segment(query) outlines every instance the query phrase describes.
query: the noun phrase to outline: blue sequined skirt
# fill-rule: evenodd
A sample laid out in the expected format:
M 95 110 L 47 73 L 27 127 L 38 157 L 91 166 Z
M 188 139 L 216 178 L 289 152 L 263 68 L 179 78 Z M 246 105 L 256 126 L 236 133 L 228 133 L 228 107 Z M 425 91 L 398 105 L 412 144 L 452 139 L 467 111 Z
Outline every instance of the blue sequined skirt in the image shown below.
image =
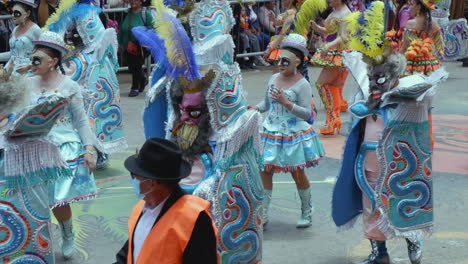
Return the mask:
M 72 170 L 73 177 L 66 178 L 62 178 L 48 184 L 49 196 L 49 206 L 52 208 L 68 204 L 72 202 L 91 199 L 97 197 L 97 190 L 94 177 L 92 173 L 90 175 L 88 168 L 85 167 L 84 160 L 85 149 L 81 143 L 75 142 L 69 142 L 61 145 L 60 150 L 62 157 L 66 163 L 68 168 Z
M 289 172 L 308 167 L 316 166 L 321 158 L 325 155 L 325 150 L 320 140 L 312 127 L 304 131 L 291 131 L 287 134 L 277 131 L 269 131 L 264 126 L 261 136 L 264 151 L 263 156 L 264 168 L 266 171 L 281 172 Z

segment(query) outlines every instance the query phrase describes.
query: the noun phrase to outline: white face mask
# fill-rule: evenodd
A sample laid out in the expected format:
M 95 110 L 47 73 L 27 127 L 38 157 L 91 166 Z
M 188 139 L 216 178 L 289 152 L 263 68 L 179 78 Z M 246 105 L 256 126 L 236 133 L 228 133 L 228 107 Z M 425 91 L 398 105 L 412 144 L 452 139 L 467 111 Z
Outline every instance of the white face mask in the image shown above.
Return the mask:
M 12 9 L 13 13 L 12 12 L 13 17 L 13 21 L 16 25 L 23 24 L 28 16 L 29 15 L 28 12 L 19 5 L 15 5 Z
M 150 193 L 152 190 L 149 191 L 145 193 L 141 193 L 140 187 L 141 183 L 145 182 L 150 180 L 151 179 L 146 179 L 142 181 L 141 181 L 136 178 L 131 178 L 132 185 L 134 189 L 135 194 L 139 199 L 143 199 L 146 195 Z
M 297 70 L 297 68 L 300 62 L 300 59 L 293 53 L 287 50 L 282 50 L 280 54 L 280 59 L 279 57 L 278 66 L 281 74 L 288 75 L 295 74 Z

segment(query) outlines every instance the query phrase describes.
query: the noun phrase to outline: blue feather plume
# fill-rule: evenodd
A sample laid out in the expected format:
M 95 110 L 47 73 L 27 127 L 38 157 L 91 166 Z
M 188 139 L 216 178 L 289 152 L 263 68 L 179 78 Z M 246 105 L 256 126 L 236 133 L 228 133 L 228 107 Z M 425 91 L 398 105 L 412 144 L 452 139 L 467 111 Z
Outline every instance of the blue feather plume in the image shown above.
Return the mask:
M 98 14 L 102 13 L 102 9 L 98 7 L 83 3 L 78 4 L 74 4 L 69 10 L 64 11 L 61 13 L 58 21 L 49 25 L 49 30 L 53 32 L 60 33 L 65 31 L 69 29 L 71 25 L 76 24 L 75 20 L 81 18 L 85 17 L 88 13 L 94 11 Z
M 165 75 L 167 70 L 166 65 L 168 65 L 168 60 L 166 56 L 166 49 L 164 44 L 164 40 L 160 38 L 154 30 L 148 28 L 143 26 L 132 28 L 132 32 L 134 36 L 138 41 L 142 47 L 146 48 L 151 54 L 155 62 L 156 66 L 153 72 L 152 81 L 152 86 L 161 78 Z
M 164 38 L 166 47 L 168 60 L 167 71 L 172 78 L 177 78 L 180 74 L 188 79 L 188 80 L 201 79 L 201 76 L 198 70 L 198 68 L 190 39 L 187 34 L 179 19 L 167 12 L 163 11 L 156 16 L 156 30 L 160 37 Z

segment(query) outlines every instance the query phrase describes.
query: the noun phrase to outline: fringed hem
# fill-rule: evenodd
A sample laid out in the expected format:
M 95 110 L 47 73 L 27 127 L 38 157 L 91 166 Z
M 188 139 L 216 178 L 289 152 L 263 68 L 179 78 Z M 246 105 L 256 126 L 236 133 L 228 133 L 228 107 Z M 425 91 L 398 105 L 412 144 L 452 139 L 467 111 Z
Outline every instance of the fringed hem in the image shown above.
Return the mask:
M 282 172 L 286 173 L 289 172 L 293 172 L 297 170 L 317 166 L 320 160 L 320 159 L 324 157 L 322 155 L 320 158 L 310 161 L 308 161 L 302 164 L 290 165 L 284 165 L 286 166 L 271 164 L 264 164 L 264 170 L 267 171 L 271 171 L 275 173 Z
M 224 34 L 219 36 L 200 46 L 201 45 L 194 44 L 194 52 L 196 56 L 198 65 L 207 65 L 216 64 L 223 60 L 227 52 L 229 54 L 229 58 L 233 58 L 234 50 L 235 45 L 232 38 L 230 34 Z
M 97 149 L 103 153 L 107 154 L 111 154 L 128 148 L 128 144 L 126 138 L 122 137 L 122 138 L 113 141 L 107 142 L 100 142 L 97 138 L 96 141 L 97 141 L 95 145 Z
M 32 173 L 22 175 L 12 176 L 5 177 L 6 181 L 6 187 L 12 189 L 27 188 L 49 181 L 55 181 L 59 180 L 73 177 L 73 170 L 68 168 L 62 167 L 57 168 L 42 168 Z
M 230 158 L 242 148 L 249 139 L 253 138 L 253 151 L 257 154 L 261 153 L 261 142 L 259 133 L 258 133 L 260 125 L 260 113 L 253 111 L 248 111 L 241 116 L 233 125 L 217 131 L 216 139 L 217 144 L 214 155 L 214 162 Z
M 328 50 L 326 55 L 322 55 L 320 49 L 318 49 L 316 53 L 315 53 L 310 61 L 312 64 L 325 67 L 344 67 L 342 52 L 344 51 L 338 50 Z
M 383 208 L 379 208 L 376 210 L 380 210 L 381 218 L 376 226 L 386 237 L 388 239 L 396 237 L 402 237 L 407 238 L 413 241 L 420 240 L 423 238 L 427 238 L 431 236 L 433 232 L 433 221 L 419 226 L 404 228 L 406 230 L 398 229 L 392 225 L 389 219 L 387 214 Z
M 97 198 L 97 193 L 93 193 L 87 195 L 76 197 L 67 200 L 59 201 L 58 201 L 50 205 L 49 206 L 50 209 L 55 209 L 53 208 L 59 207 L 79 201 L 89 200 Z

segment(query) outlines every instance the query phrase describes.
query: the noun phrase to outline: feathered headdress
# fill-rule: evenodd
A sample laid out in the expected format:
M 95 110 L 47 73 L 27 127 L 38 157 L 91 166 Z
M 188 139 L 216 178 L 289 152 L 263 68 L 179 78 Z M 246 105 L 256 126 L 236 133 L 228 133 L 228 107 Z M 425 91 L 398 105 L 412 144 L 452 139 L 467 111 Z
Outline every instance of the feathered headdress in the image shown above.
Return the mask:
M 384 50 L 385 35 L 384 34 L 384 3 L 380 1 L 374 1 L 369 8 L 363 11 L 354 12 L 344 18 L 344 20 L 347 24 L 347 30 L 349 33 L 348 41 L 350 49 L 358 51 L 369 57 L 374 58 L 378 55 L 382 54 Z
M 153 0 L 151 4 L 155 7 L 157 15 L 153 25 L 160 38 L 164 39 L 164 45 L 166 49 L 167 59 L 168 60 L 167 71 L 172 78 L 177 78 L 180 74 L 189 80 L 200 79 L 201 77 L 198 68 L 190 39 L 180 21 L 177 19 L 172 10 L 165 6 L 163 0 Z
M 318 15 L 323 12 L 327 9 L 327 4 L 326 0 L 305 0 L 301 6 L 296 16 L 294 24 L 294 32 L 301 35 L 305 35 L 309 31 L 310 25 L 310 20 L 315 20 Z
M 94 10 L 98 13 L 102 12 L 101 8 L 93 6 L 86 1 L 82 1 L 76 2 L 76 0 L 61 0 L 59 8 L 51 15 L 44 26 L 44 30 L 49 30 L 53 32 L 60 33 L 65 31 L 71 26 L 69 25 L 75 24 L 75 20 L 79 18 L 85 17 L 88 13 Z

